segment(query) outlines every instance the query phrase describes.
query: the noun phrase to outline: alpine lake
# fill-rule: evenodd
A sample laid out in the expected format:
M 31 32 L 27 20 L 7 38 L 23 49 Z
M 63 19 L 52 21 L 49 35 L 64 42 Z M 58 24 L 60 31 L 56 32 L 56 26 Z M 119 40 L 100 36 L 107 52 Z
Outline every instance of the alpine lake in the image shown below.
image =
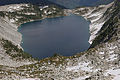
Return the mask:
M 53 55 L 57 53 L 58 54 L 65 56 L 71 56 L 77 53 L 79 53 L 88 49 L 90 45 L 88 41 L 90 36 L 89 31 L 89 26 L 90 22 L 86 21 L 83 17 L 74 15 L 70 15 L 70 16 L 59 17 L 55 18 L 49 18 L 37 21 L 29 22 L 21 25 L 18 30 L 22 35 L 22 41 L 21 45 L 23 48 L 25 52 L 29 53 L 34 57 L 36 57 L 40 59 L 53 56 Z

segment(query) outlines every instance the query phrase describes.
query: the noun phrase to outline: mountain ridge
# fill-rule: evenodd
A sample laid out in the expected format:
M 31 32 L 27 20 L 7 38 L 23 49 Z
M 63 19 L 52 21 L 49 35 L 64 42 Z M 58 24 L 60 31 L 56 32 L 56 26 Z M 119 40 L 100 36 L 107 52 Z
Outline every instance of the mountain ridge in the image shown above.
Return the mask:
M 0 0 L 0 4 L 1 6 L 5 5 L 16 4 L 30 4 L 28 3 L 41 6 L 50 5 L 56 5 L 62 8 L 66 8 L 63 6 L 50 1 L 46 0 Z
M 66 7 L 67 8 L 74 8 L 82 6 L 96 6 L 100 5 L 107 4 L 111 3 L 113 0 L 105 0 L 107 1 L 101 0 L 63 0 L 65 1 L 61 0 L 48 0 L 50 1 L 61 5 Z
M 110 3 L 114 0 L 105 0 L 107 1 L 101 0 L 88 0 L 90 1 L 86 0 L 63 0 L 65 1 L 61 0 L 0 0 L 0 5 L 5 5 L 14 4 L 29 3 L 37 5 L 39 5 L 43 6 L 53 4 L 58 6 L 62 8 L 74 8 L 82 6 L 96 6 Z

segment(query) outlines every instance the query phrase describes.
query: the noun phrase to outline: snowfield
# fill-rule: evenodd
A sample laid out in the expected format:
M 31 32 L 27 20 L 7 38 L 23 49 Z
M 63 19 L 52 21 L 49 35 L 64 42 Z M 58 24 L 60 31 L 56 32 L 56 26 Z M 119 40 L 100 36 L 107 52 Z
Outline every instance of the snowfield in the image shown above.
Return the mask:
M 84 79 L 91 77 L 89 76 L 81 76 L 81 77 L 73 79 L 74 80 L 86 80 Z
M 111 80 L 120 80 L 120 69 L 109 69 L 109 71 L 108 69 L 104 75 L 107 76 L 112 75 L 113 77 L 113 79 Z
M 27 78 L 25 79 L 20 79 L 23 80 L 41 80 L 37 78 Z
M 81 62 L 79 63 L 78 64 L 78 65 L 70 67 L 68 67 L 65 69 L 69 71 L 73 71 L 77 72 L 77 70 L 81 70 L 91 72 L 92 70 L 91 71 L 92 67 L 88 66 L 89 64 L 89 62 Z

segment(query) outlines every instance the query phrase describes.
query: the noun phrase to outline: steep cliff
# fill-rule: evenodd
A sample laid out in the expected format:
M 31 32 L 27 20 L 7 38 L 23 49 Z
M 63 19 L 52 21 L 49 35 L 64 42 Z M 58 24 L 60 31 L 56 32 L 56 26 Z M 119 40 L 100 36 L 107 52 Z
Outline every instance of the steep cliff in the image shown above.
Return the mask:
M 119 32 L 119 20 L 120 16 L 119 18 L 120 14 L 120 1 L 118 0 L 116 0 L 112 7 L 114 9 L 109 8 L 105 14 L 105 16 L 108 12 L 109 13 L 109 17 L 110 17 L 105 23 L 102 27 L 98 33 L 98 35 L 93 42 L 91 46 L 91 47 L 95 47 L 97 44 L 104 43 L 109 41 L 116 40 L 119 38 L 119 34 L 118 36 Z
M 89 42 L 91 45 L 92 43 L 92 42 L 97 35 L 98 32 L 104 24 L 110 17 L 109 13 L 107 14 L 104 13 L 106 12 L 108 8 L 112 7 L 113 3 L 111 3 L 107 5 L 102 5 L 95 7 L 83 7 L 77 8 L 72 10 L 72 13 L 78 15 L 79 16 L 83 16 L 86 20 L 90 21 L 90 30 L 89 28 L 91 36 L 90 35 Z

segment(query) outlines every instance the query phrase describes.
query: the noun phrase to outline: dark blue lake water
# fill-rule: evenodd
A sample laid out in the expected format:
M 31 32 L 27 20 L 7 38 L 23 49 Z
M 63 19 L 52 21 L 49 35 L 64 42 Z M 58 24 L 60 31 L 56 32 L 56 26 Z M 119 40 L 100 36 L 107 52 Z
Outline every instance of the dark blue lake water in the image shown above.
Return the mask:
M 20 29 L 19 27 L 19 32 L 22 33 L 23 37 L 23 43 L 20 45 L 24 48 L 25 52 L 27 52 L 33 55 L 33 57 L 38 57 L 40 59 L 47 57 L 53 56 L 54 53 L 59 53 L 60 55 L 69 56 L 76 54 L 76 53 L 84 51 L 88 49 L 90 45 L 88 42 L 90 34 L 89 33 L 89 22 L 87 22 L 84 18 L 79 16 L 72 15 L 70 16 L 61 17 L 55 18 L 51 18 L 38 21 L 28 23 L 21 25 Z

